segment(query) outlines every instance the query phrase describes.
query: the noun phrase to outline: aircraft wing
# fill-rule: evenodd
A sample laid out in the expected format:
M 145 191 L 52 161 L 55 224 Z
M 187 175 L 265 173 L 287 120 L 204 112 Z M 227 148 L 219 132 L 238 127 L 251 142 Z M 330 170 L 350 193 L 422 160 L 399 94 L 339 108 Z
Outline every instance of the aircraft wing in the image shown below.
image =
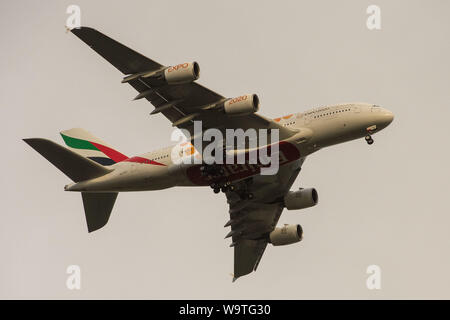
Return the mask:
M 172 122 L 173 126 L 186 129 L 193 135 L 193 120 L 202 120 L 203 129 L 210 128 L 216 128 L 220 130 L 241 128 L 245 131 L 249 128 L 260 129 L 279 129 L 279 136 L 281 140 L 289 137 L 296 132 L 260 115 L 254 114 L 237 117 L 230 116 L 216 110 L 207 110 L 203 107 L 225 101 L 225 97 L 195 82 L 180 84 L 165 85 L 154 87 L 148 78 L 142 77 L 136 77 L 127 82 L 140 93 L 136 98 L 141 95 L 155 107 L 152 113 L 161 113 Z M 137 75 L 141 73 L 162 70 L 166 67 L 148 58 L 94 29 L 87 27 L 73 28 L 71 32 L 88 45 L 125 75 Z
M 275 227 L 284 208 L 283 201 L 283 197 L 287 193 L 297 177 L 300 171 L 303 160 L 298 160 L 280 168 L 276 175 L 260 175 L 248 180 L 244 180 L 237 183 L 234 191 L 226 193 L 227 199 L 229 206 L 230 219 L 225 226 L 231 226 L 231 230 L 227 237 L 231 236 L 234 249 L 234 276 L 233 281 L 242 276 L 250 273 L 256 270 L 264 252 L 268 242 L 268 235 Z M 239 194 L 243 191 L 251 192 L 255 197 L 250 200 L 242 200 Z
M 230 116 L 218 110 L 205 108 L 206 106 L 226 101 L 225 97 L 195 82 L 190 83 L 153 86 L 149 79 L 138 75 L 146 72 L 164 70 L 166 67 L 152 60 L 116 41 L 96 30 L 88 27 L 80 27 L 70 31 L 125 75 L 124 81 L 128 83 L 139 92 L 135 99 L 144 98 L 150 102 L 155 108 L 151 114 L 161 113 L 177 127 L 187 129 L 193 137 L 193 120 L 201 120 L 203 129 L 216 128 L 224 133 L 225 129 L 279 129 L 279 139 L 283 140 L 294 135 L 297 131 L 287 128 L 272 120 L 255 113 L 242 116 Z M 235 191 L 227 192 L 227 197 L 230 208 L 230 222 L 235 258 L 234 279 L 256 270 L 267 244 L 267 236 L 274 229 L 283 209 L 283 197 L 288 191 L 300 171 L 302 160 L 298 160 L 281 167 L 276 175 L 266 176 L 259 176 L 238 182 Z M 253 200 L 241 200 L 239 193 L 244 190 L 254 193 Z

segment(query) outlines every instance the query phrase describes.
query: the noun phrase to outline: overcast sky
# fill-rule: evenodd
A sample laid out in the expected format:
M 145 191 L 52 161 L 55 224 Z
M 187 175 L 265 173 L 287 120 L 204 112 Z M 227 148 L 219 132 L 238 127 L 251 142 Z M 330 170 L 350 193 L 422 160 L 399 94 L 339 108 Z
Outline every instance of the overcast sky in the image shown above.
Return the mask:
M 448 127 L 450 116 L 450 36 L 450 1 L 127 1 L 4 1 L 0 2 L 1 59 L 2 157 L 0 247 L 0 298 L 97 298 L 202 299 L 417 298 L 450 298 L 450 215 L 448 193 L 450 189 Z M 346 102 L 366 102 L 378 104 L 394 112 L 395 120 L 388 128 L 374 136 L 375 143 L 369 147 L 362 139 L 322 150 L 307 159 L 293 187 L 316 187 L 321 201 L 316 207 L 300 211 L 284 211 L 279 223 L 301 223 L 305 233 L 303 242 L 283 247 L 268 247 L 257 271 L 232 283 L 233 254 L 224 224 L 228 219 L 228 208 L 224 194 L 215 195 L 209 188 L 176 188 L 160 191 L 119 194 L 107 227 L 88 235 L 80 194 L 63 192 L 67 178 L 20 139 L 27 137 L 45 137 L 63 144 L 58 131 L 81 126 L 127 155 L 138 155 L 170 144 L 171 124 L 161 115 L 149 116 L 152 106 L 144 100 L 131 102 L 136 93 L 130 86 L 120 83 L 123 75 L 72 34 L 65 32 L 66 9 L 71 3 L 81 6 L 81 25 L 91 26 L 165 65 L 197 60 L 202 68 L 200 83 L 226 96 L 257 93 L 261 100 L 260 114 L 273 118 L 322 105 Z M 371 3 L 381 7 L 381 30 L 368 31 L 366 9 Z M 68 290 L 66 269 L 70 264 L 81 267 L 81 290 Z M 368 290 L 366 268 L 375 264 L 381 267 L 381 290 Z

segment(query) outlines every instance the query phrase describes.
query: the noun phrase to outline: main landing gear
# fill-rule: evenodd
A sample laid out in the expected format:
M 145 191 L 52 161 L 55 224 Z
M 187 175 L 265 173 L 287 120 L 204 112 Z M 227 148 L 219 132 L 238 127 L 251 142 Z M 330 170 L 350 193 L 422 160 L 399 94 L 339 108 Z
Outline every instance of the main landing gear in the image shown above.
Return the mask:
M 221 191 L 225 193 L 225 192 L 229 191 L 233 191 L 235 190 L 235 186 L 229 181 L 224 181 L 226 182 L 215 182 L 210 185 L 210 186 L 216 194 L 220 192 Z
M 253 180 L 250 178 L 240 182 L 237 186 L 230 181 L 226 180 L 227 178 L 224 174 L 225 172 L 223 167 L 214 164 L 212 165 L 205 165 L 200 166 L 200 171 L 201 175 L 211 181 L 210 186 L 215 194 L 222 192 L 224 193 L 229 192 L 236 192 L 242 200 L 250 200 L 254 198 L 254 194 L 250 192 L 250 186 Z
M 224 179 L 224 175 L 225 171 L 221 166 L 215 165 L 202 165 L 200 168 L 200 172 L 202 176 L 207 178 L 208 180 L 213 181 L 210 186 L 216 194 L 220 192 L 235 191 L 235 186 L 231 182 Z

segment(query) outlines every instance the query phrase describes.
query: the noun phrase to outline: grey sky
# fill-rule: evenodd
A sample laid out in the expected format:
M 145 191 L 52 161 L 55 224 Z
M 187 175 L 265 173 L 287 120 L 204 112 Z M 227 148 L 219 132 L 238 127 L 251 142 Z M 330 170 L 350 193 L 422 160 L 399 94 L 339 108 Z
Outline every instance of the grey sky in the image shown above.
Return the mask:
M 450 240 L 448 120 L 450 116 L 450 26 L 448 1 L 134 1 L 130 3 L 103 1 L 4 1 L 0 3 L 1 60 L 2 156 L 0 247 L 0 298 L 222 298 L 226 299 L 385 298 L 450 298 Z M 88 235 L 80 195 L 62 191 L 69 179 L 19 139 L 26 137 L 44 137 L 62 143 L 59 131 L 75 127 L 83 127 L 127 155 L 141 154 L 170 144 L 171 125 L 162 115 L 148 116 L 153 107 L 143 100 L 130 102 L 136 94 L 131 87 L 120 83 L 121 74 L 73 35 L 65 32 L 66 6 L 78 4 L 82 11 L 81 24 L 94 27 L 166 66 L 196 59 L 203 70 L 199 82 L 228 97 L 257 92 L 261 100 L 260 114 L 274 118 L 320 105 L 358 101 L 375 103 L 394 111 L 396 118 L 389 128 L 374 136 L 375 144 L 369 147 L 362 139 L 320 151 L 307 159 L 293 188 L 314 186 L 319 191 L 320 205 L 298 212 L 284 212 L 279 223 L 301 223 L 305 232 L 303 242 L 284 247 L 268 247 L 257 272 L 232 283 L 233 251 L 223 238 L 228 231 L 222 227 L 229 217 L 224 195 L 216 195 L 207 188 L 176 188 L 161 191 L 119 194 L 108 226 Z M 65 287 L 67 265 L 78 264 L 82 272 L 82 290 L 70 291 Z M 369 291 L 366 287 L 366 267 L 372 264 L 380 265 L 382 272 L 382 290 Z M 371 3 L 381 6 L 382 30 L 370 32 L 366 27 L 366 9 Z

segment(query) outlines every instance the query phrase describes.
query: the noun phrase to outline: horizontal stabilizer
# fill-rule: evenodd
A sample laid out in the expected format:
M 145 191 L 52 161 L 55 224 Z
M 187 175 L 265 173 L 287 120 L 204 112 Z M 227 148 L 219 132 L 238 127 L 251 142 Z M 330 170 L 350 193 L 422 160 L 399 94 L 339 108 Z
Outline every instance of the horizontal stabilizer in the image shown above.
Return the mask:
M 23 140 L 71 179 L 75 182 L 77 182 L 94 178 L 101 176 L 110 172 L 111 171 L 95 162 L 76 153 L 52 141 L 41 138 L 31 138 Z
M 118 194 L 117 192 L 107 193 L 84 193 L 83 191 L 82 196 L 88 230 L 88 232 L 92 232 L 101 228 L 108 222 L 109 218 Z

